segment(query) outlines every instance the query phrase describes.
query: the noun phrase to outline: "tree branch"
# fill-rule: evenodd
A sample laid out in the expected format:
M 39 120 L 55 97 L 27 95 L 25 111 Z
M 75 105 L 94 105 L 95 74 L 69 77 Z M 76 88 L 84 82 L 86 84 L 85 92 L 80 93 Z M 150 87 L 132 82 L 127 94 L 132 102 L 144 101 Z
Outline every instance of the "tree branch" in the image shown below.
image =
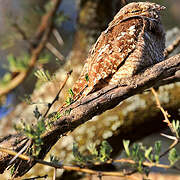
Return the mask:
M 117 106 L 120 102 L 138 93 L 142 93 L 146 89 L 156 86 L 156 87 L 162 85 L 167 79 L 172 79 L 173 83 L 175 81 L 171 78 L 176 78 L 176 81 L 180 81 L 179 76 L 175 77 L 178 71 L 180 71 L 180 53 L 147 69 L 140 74 L 127 79 L 122 80 L 116 85 L 106 87 L 94 93 L 87 96 L 65 108 L 60 111 L 62 115 L 60 119 L 53 123 L 51 130 L 42 135 L 43 144 L 40 152 L 37 158 L 42 160 L 52 147 L 58 140 L 61 137 L 69 131 L 71 131 L 80 125 L 89 120 L 93 117 L 102 113 Z M 28 139 L 23 135 L 19 134 L 14 135 L 10 135 L 0 139 L 0 145 L 1 147 L 13 149 L 18 152 L 24 147 L 29 141 L 23 142 Z M 18 168 L 16 172 L 16 176 L 21 176 L 27 172 L 37 162 L 33 161 L 28 162 L 17 159 L 14 163 Z M 3 173 L 8 166 L 8 163 L 13 157 L 5 153 L 0 152 L 0 173 Z M 16 143 L 20 141 L 22 143 Z M 69 114 L 66 113 L 69 112 Z

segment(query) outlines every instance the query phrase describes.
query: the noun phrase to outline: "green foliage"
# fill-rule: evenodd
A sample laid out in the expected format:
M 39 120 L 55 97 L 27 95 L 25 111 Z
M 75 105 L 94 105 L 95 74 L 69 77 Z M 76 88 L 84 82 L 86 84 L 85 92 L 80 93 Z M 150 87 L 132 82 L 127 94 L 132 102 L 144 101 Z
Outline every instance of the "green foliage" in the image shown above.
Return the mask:
M 58 120 L 62 115 L 61 116 L 60 112 L 54 112 L 48 115 L 48 119 L 53 118 L 54 120 Z
M 15 58 L 17 57 L 15 57 L 11 54 L 7 56 L 8 64 L 9 62 L 8 70 L 11 72 L 18 72 L 25 71 L 27 69 L 29 61 L 29 57 L 30 58 L 28 54 L 25 54 L 21 57 Z
M 55 118 L 58 119 L 62 116 L 61 115 L 60 112 L 56 112 L 56 114 Z
M 34 74 L 39 80 L 45 82 L 53 80 L 52 79 L 48 70 L 46 70 L 46 71 L 42 69 L 38 69 L 38 70 L 34 72 Z
M 49 54 L 42 54 L 44 55 L 40 55 L 40 57 L 38 59 L 38 64 L 42 65 L 43 64 L 47 64 L 51 58 L 51 55 Z
M 98 156 L 98 152 L 96 148 L 95 144 L 92 143 L 90 144 L 89 145 L 87 148 L 91 155 L 98 157 L 96 156 Z
M 84 155 L 79 152 L 77 143 L 74 143 L 73 146 L 73 153 L 75 160 L 74 160 L 77 164 L 81 165 L 85 165 L 84 166 L 88 164 L 103 163 L 101 162 L 105 163 L 108 160 L 110 159 L 110 155 L 112 151 L 112 147 L 109 145 L 107 141 L 103 141 L 101 145 L 100 144 L 99 152 L 97 149 L 94 144 L 92 144 L 87 148 L 89 153 L 87 154 L 89 155 Z
M 112 151 L 112 148 L 107 141 L 103 141 L 100 147 L 99 158 L 101 162 L 104 162 L 108 160 L 109 158 L 110 160 L 110 155 Z
M 65 110 L 64 115 L 66 116 L 70 115 L 70 113 L 72 110 L 72 108 L 68 108 L 70 109 Z
M 74 96 L 74 93 L 72 89 L 70 87 L 69 92 L 70 96 L 74 97 L 72 96 Z
M 175 148 L 174 148 L 170 150 L 168 157 L 169 161 L 170 161 L 170 165 L 172 165 L 177 161 L 180 159 L 180 154 L 179 156 Z
M 65 101 L 67 105 L 70 105 L 74 102 L 72 97 L 67 97 L 66 101 Z
M 8 64 L 9 64 L 8 66 L 4 66 L 4 68 L 5 68 L 10 72 L 5 73 L 5 75 L 1 78 L 0 83 L 1 86 L 5 86 L 9 83 L 12 78 L 13 73 L 15 73 L 25 71 L 27 70 L 29 61 L 29 55 L 25 54 L 22 56 L 17 58 L 11 54 L 7 56 Z
M 74 94 L 74 93 L 72 89 L 70 88 L 68 92 L 69 92 L 70 98 L 69 96 L 66 100 L 66 104 L 68 105 L 70 105 L 75 101 L 73 100 Z
M 85 76 L 86 81 L 88 82 L 89 81 L 89 77 L 87 73 Z
M 0 79 L 0 84 L 1 86 L 5 86 L 9 83 L 12 78 L 12 77 L 11 73 L 7 72 L 7 74 L 6 72 L 2 79 Z
M 172 126 L 174 130 L 175 131 L 177 136 L 179 137 L 178 133 L 179 135 L 180 125 L 180 121 L 176 120 L 173 120 L 172 122 Z
M 153 163 L 154 162 L 158 163 L 159 161 L 160 154 L 161 150 L 161 143 L 160 141 L 156 141 L 154 147 L 154 148 L 150 146 L 151 147 L 147 147 L 145 146 L 141 143 L 134 143 L 130 151 L 129 147 L 130 141 L 128 140 L 124 140 L 123 143 L 124 147 L 127 157 L 128 157 L 136 162 L 136 164 L 134 165 L 137 170 L 142 173 L 143 172 L 147 173 L 146 174 L 150 171 L 146 168 L 148 167 L 144 167 L 143 164 L 144 161 L 148 161 Z
M 34 103 L 32 100 L 31 96 L 27 94 L 25 94 L 24 97 L 20 97 L 20 100 L 27 103 L 29 105 L 35 104 Z
M 48 116 L 48 117 L 46 121 L 46 125 L 47 125 L 46 129 L 50 129 L 52 127 L 53 123 L 54 122 L 58 120 L 62 115 L 60 112 L 52 112 L 54 113 L 50 113 Z
M 128 157 L 130 156 L 129 146 L 130 142 L 129 140 L 123 140 L 123 145 L 125 149 L 125 151 Z
M 13 175 L 16 169 L 14 165 L 12 165 L 11 169 L 10 167 L 10 171 L 11 177 Z
M 55 21 L 54 20 L 55 24 L 59 26 L 64 22 L 69 20 L 69 17 L 65 15 L 63 11 L 59 11 L 57 14 L 56 12 Z
M 146 160 L 147 158 L 150 162 L 152 158 L 152 155 L 151 157 L 152 154 L 151 155 L 153 148 L 151 147 L 150 147 L 146 150 L 145 151 L 145 155 L 144 153 Z
M 45 8 L 44 6 L 46 12 L 50 11 L 53 7 L 54 6 L 54 2 L 53 1 L 49 1 L 45 4 Z
M 87 159 L 85 155 L 84 157 L 79 151 L 78 148 L 78 144 L 77 143 L 73 143 L 73 150 L 72 150 L 74 158 L 75 158 L 75 162 L 79 162 L 81 165 L 81 163 L 85 163 Z
M 50 155 L 50 162 L 60 165 L 60 161 L 59 157 L 52 155 Z
M 35 109 L 33 112 L 36 119 L 39 119 L 42 115 L 39 111 L 37 105 Z
M 162 141 L 156 141 L 154 147 L 154 159 L 156 163 L 159 163 L 159 159 L 162 145 L 161 142 Z
M 21 120 L 21 124 L 17 125 L 14 126 L 15 130 L 20 132 L 24 134 L 30 139 L 32 140 L 33 144 L 33 145 L 30 151 L 30 154 L 34 156 L 38 156 L 41 150 L 41 146 L 43 145 L 43 140 L 42 142 L 41 135 L 46 131 L 46 127 L 45 122 L 43 118 L 40 118 L 42 115 L 39 111 L 37 107 L 36 107 L 34 111 L 33 110 L 34 116 L 37 120 L 37 121 L 36 125 L 31 125 L 22 121 Z

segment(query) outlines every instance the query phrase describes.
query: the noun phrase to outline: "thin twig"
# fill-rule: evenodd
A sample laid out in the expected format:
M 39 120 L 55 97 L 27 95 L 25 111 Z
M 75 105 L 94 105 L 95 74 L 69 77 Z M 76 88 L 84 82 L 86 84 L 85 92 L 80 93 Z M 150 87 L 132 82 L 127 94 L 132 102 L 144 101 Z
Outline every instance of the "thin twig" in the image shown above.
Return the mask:
M 35 160 L 37 163 L 45 165 L 56 168 L 56 169 L 60 169 L 71 170 L 76 171 L 83 172 L 91 174 L 98 174 L 96 173 L 100 171 L 97 171 L 86 168 L 82 168 L 77 166 L 69 166 L 51 162 L 43 161 L 45 160 L 36 159 L 32 157 L 25 155 L 22 154 L 18 156 L 19 158 L 27 161 L 31 161 Z M 141 163 L 145 166 L 150 167 L 155 167 L 167 169 L 171 168 L 171 166 L 169 165 L 161 164 L 150 162 L 145 162 Z M 107 160 L 106 164 L 111 164 L 115 162 L 118 163 L 124 163 L 134 164 L 138 163 L 133 160 L 127 159 L 112 160 L 112 159 L 108 161 Z M 16 156 L 18 153 L 12 150 L 8 150 L 10 149 L 0 147 L 0 151 L 5 152 L 3 153 L 8 153 L 10 155 Z M 104 175 L 122 176 L 122 174 L 125 175 L 125 173 L 124 172 L 119 174 L 119 172 L 100 172 Z
M 155 163 L 151 162 L 146 162 L 146 161 L 142 163 L 143 165 L 151 168 L 152 167 L 156 167 L 160 168 L 169 169 L 171 166 L 168 165 Z M 113 160 L 113 162 L 124 163 L 135 164 L 138 162 L 133 161 L 135 160 L 127 159 L 120 159 L 118 160 Z
M 29 139 L 29 142 L 15 155 L 17 156 L 14 156 L 8 164 L 10 165 L 11 164 L 19 157 L 19 155 L 24 153 L 24 151 L 26 151 L 30 145 L 31 141 Z M 27 139 L 27 141 L 28 141 L 28 140 Z
M 177 138 L 175 136 L 171 136 L 163 133 L 160 133 L 160 135 L 172 140 L 176 140 Z
M 53 30 L 53 34 L 55 37 L 60 46 L 61 46 L 65 43 L 64 42 L 60 34 L 57 29 L 54 28 Z
M 56 180 L 57 169 L 55 167 L 54 169 L 53 176 L 53 180 Z
M 176 147 L 179 142 L 179 140 L 177 139 L 175 140 L 174 141 L 171 145 L 170 145 L 168 149 L 159 156 L 160 158 L 166 155 L 171 149 L 175 148 L 175 145 Z
M 52 102 L 48 104 L 48 108 L 44 115 L 43 114 L 43 118 L 45 118 L 53 104 L 57 101 L 58 101 L 59 97 L 60 94 L 62 90 L 66 84 L 66 83 L 70 76 L 72 72 L 72 70 L 70 70 L 67 74 L 65 79 L 63 83 L 62 83 L 60 88 L 56 96 Z
M 42 178 L 46 179 L 48 176 L 49 175 L 45 175 L 43 176 L 38 176 L 30 178 L 22 179 L 25 180 L 31 180 L 42 179 Z
M 64 57 L 53 45 L 49 42 L 46 43 L 46 48 L 60 60 L 63 61 L 64 59 Z
M 15 156 L 18 154 L 18 155 L 19 158 L 23 160 L 29 161 L 32 159 L 30 157 L 22 154 L 19 154 L 16 152 L 11 150 L 7 148 L 0 147 L 0 151 L 6 153 L 10 155 Z
M 165 111 L 161 105 L 160 101 L 156 92 L 153 87 L 152 89 L 151 87 L 151 90 L 156 100 L 157 107 L 160 109 L 163 114 L 165 119 L 164 122 L 167 123 L 172 133 L 173 135 L 174 133 L 174 137 L 175 139 L 173 143 L 172 143 L 168 149 L 159 156 L 160 158 L 164 156 L 165 155 L 179 143 L 179 136 L 177 131 L 175 130 L 174 129 L 169 119 L 168 120 L 168 116 L 170 116 L 167 111 Z
M 180 44 L 180 36 L 178 36 L 173 42 L 173 43 L 168 46 L 165 50 L 164 54 L 165 58 L 175 50 L 177 46 L 178 47 Z
M 175 132 L 169 119 L 168 120 L 168 116 L 170 116 L 167 111 L 165 111 L 163 107 L 162 107 L 159 99 L 158 96 L 157 92 L 153 89 L 155 88 L 151 88 L 151 90 L 155 98 L 157 106 L 161 111 L 163 114 L 165 119 L 164 122 L 167 123 L 167 124 L 169 127 L 172 133 L 177 136 L 176 132 Z
M 23 40 L 29 41 L 29 39 L 26 34 L 24 30 L 18 25 L 20 24 L 14 23 L 12 25 L 22 37 Z

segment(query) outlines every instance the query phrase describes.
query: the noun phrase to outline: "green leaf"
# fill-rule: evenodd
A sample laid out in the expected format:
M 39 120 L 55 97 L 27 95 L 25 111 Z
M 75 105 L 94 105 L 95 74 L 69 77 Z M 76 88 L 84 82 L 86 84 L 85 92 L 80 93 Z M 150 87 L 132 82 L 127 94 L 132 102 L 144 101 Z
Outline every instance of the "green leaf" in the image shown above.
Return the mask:
M 180 126 L 180 122 L 177 120 L 173 120 L 172 123 L 173 129 L 176 131 L 178 131 Z
M 112 151 L 112 147 L 110 145 L 107 141 L 103 141 L 100 147 L 100 160 L 103 162 L 108 161 L 106 160 L 110 159 L 110 155 Z
M 144 171 L 143 170 L 142 161 L 139 160 L 138 163 L 138 170 L 140 173 Z
M 10 172 L 11 176 L 15 173 L 16 167 L 15 169 L 15 165 L 14 163 L 10 169 Z
M 11 73 L 8 72 L 6 73 L 5 74 L 1 80 L 0 79 L 0 84 L 1 86 L 5 86 L 9 83 L 12 78 L 12 77 Z
M 69 96 L 66 100 L 66 104 L 69 105 L 71 105 L 73 103 L 73 99 L 70 97 Z
M 72 108 L 68 108 L 70 109 L 65 110 L 64 114 L 65 116 L 69 115 L 72 110 Z
M 26 70 L 28 66 L 29 60 L 29 55 L 25 54 L 20 57 L 15 58 L 17 57 L 15 57 L 11 54 L 7 56 L 7 59 L 9 63 L 9 67 L 8 67 L 11 72 L 18 72 Z
M 140 151 L 140 144 L 134 143 L 132 149 L 131 156 L 133 159 L 133 160 L 137 161 L 141 159 L 142 159 L 143 155 Z
M 88 82 L 89 81 L 89 77 L 87 73 L 85 76 L 86 81 Z
M 69 18 L 69 17 L 65 15 L 64 16 L 64 12 L 60 11 L 56 14 L 55 19 L 55 24 L 59 25 L 58 26 L 62 24 L 64 22 L 70 19 Z
M 22 101 L 24 101 L 29 105 L 31 105 L 35 103 L 33 102 L 31 96 L 27 94 L 25 94 L 24 97 L 21 98 L 20 96 L 20 100 Z
M 52 155 L 50 155 L 50 162 L 57 163 L 59 164 L 60 160 L 59 157 Z
M 156 141 L 154 147 L 154 158 L 157 164 L 159 162 L 159 158 L 161 150 L 162 145 L 161 142 L 162 141 Z
M 72 148 L 73 155 L 75 159 L 75 161 L 82 162 L 84 161 L 84 159 L 80 152 L 79 152 L 78 148 L 78 144 L 77 143 L 73 143 L 73 150 Z
M 40 80 L 44 82 L 51 81 L 52 79 L 50 75 L 48 70 L 44 71 L 43 69 L 38 69 L 38 70 L 34 72 L 34 75 Z
M 151 147 L 149 147 L 149 148 L 145 150 L 145 157 L 150 161 L 152 161 L 150 156 L 153 148 Z
M 39 136 L 43 133 L 45 132 L 46 128 L 44 119 L 40 119 L 42 120 L 38 120 L 37 125 L 37 130 L 35 131 L 37 131 Z
M 39 119 L 42 115 L 39 111 L 37 105 L 35 109 L 33 112 L 36 119 Z
M 96 156 L 97 157 L 98 156 L 98 152 L 96 148 L 95 144 L 91 143 L 87 148 L 88 150 L 91 154 Z
M 170 162 L 170 165 L 172 165 L 179 159 L 179 155 L 177 153 L 176 149 L 174 148 L 170 150 L 168 158 Z
M 72 89 L 70 87 L 69 92 L 70 96 L 74 97 L 72 96 L 74 96 L 74 93 Z
M 126 153 L 128 157 L 130 156 L 129 145 L 130 145 L 130 141 L 128 140 L 123 140 L 123 145 Z

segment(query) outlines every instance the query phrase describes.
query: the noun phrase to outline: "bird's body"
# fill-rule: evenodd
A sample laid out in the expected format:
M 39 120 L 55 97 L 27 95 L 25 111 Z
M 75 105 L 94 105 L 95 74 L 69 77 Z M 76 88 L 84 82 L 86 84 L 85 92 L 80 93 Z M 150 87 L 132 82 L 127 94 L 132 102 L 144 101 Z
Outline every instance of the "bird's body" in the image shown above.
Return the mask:
M 159 16 L 159 11 L 165 7 L 163 7 L 154 3 L 146 2 L 141 2 L 137 3 L 131 3 L 122 8 L 117 14 L 104 32 L 102 32 L 96 43 L 90 51 L 83 69 L 78 81 L 74 85 L 72 89 L 76 98 L 87 95 L 91 93 L 100 89 L 109 84 L 115 84 L 121 79 L 130 77 L 136 74 L 142 70 L 164 59 L 165 39 L 165 34 Z

